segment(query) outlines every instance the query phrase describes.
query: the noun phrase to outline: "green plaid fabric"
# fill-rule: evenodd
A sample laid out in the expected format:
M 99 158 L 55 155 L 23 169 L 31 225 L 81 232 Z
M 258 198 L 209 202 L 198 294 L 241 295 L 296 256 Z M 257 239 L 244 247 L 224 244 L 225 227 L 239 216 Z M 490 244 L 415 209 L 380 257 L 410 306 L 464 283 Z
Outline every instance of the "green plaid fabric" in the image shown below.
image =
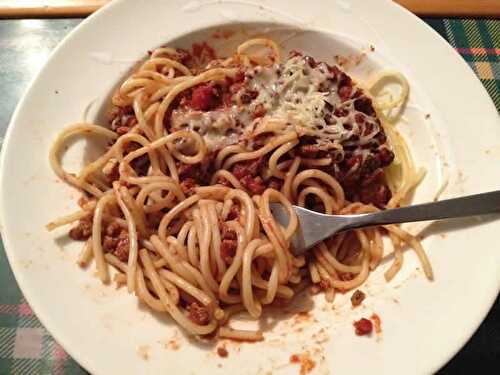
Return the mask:
M 497 109 L 500 113 L 500 20 L 450 19 L 425 19 L 425 21 L 437 31 L 457 50 L 478 76 L 485 87 L 496 106 Z
M 0 374 L 15 374 L 19 375 L 44 374 L 62 375 L 67 374 L 87 374 L 75 361 L 71 359 L 60 345 L 55 341 L 41 324 L 25 300 L 17 285 L 11 272 L 2 246 L 0 252 L 0 284 L 2 288 L 0 295 Z
M 73 359 L 69 357 L 61 346 L 55 342 L 38 320 L 25 300 L 17 286 L 8 264 L 2 247 L 0 251 L 0 283 L 2 290 L 0 294 L 0 374 L 15 374 L 19 375 L 46 374 L 64 375 L 87 374 Z M 426 19 L 424 20 L 446 39 L 464 58 L 481 80 L 500 113 L 500 20 L 439 19 Z M 445 373 L 454 373 L 445 369 Z

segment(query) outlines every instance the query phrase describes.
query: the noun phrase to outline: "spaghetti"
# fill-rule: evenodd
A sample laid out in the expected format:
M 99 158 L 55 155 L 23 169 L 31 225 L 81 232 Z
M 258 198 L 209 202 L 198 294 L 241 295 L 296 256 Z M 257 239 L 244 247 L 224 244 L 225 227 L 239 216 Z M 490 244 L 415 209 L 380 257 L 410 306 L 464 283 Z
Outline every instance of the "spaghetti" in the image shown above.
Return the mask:
M 352 290 L 362 285 L 381 261 L 384 251 L 382 237 L 387 235 L 393 245 L 394 262 L 384 275 L 388 281 L 396 275 L 403 263 L 402 245 L 407 244 L 416 251 L 427 277 L 432 279 L 432 269 L 418 240 L 396 225 L 355 230 L 337 235 L 318 244 L 307 257 L 293 255 L 289 241 L 299 226 L 292 204 L 331 214 L 363 213 L 400 205 L 423 175 L 415 169 L 403 140 L 390 122 L 392 110 L 404 104 L 409 86 L 402 75 L 385 72 L 361 88 L 340 69 L 296 52 L 282 62 L 277 44 L 268 39 L 252 39 L 239 46 L 234 56 L 219 60 L 206 44 L 199 45 L 193 53 L 178 49 L 158 48 L 121 86 L 112 97 L 110 129 L 86 123 L 71 125 L 58 136 L 50 151 L 50 164 L 59 178 L 83 192 L 81 210 L 48 224 L 49 231 L 71 223 L 77 223 L 69 232 L 73 239 L 87 241 L 78 262 L 84 267 L 94 258 L 100 280 L 105 284 L 111 281 L 109 266 L 113 266 L 113 281 L 126 287 L 154 311 L 166 312 L 189 333 L 253 341 L 262 339 L 262 332 L 236 330 L 228 326 L 229 317 L 243 310 L 257 320 L 266 307 L 287 302 L 306 287 L 325 290 L 327 299 L 332 302 L 336 292 Z M 102 156 L 84 167 L 78 174 L 69 173 L 61 166 L 61 154 L 69 137 L 96 135 L 108 141 L 109 146 Z M 288 211 L 289 225 L 283 228 L 273 217 L 269 206 L 274 202 L 280 202 Z M 379 93 L 386 79 L 399 81 L 402 89 L 398 98 Z

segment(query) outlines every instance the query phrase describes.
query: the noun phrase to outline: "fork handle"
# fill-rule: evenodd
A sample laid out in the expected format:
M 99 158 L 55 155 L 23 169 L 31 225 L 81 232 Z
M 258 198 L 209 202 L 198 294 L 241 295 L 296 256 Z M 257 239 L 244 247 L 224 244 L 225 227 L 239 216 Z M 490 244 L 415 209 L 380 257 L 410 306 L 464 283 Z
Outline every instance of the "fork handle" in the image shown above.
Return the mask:
M 416 205 L 394 209 L 390 209 L 370 214 L 351 215 L 352 220 L 349 220 L 343 230 L 376 225 L 391 224 L 432 220 L 446 219 L 496 213 L 500 212 L 500 191 L 495 191 L 484 193 L 430 203 Z

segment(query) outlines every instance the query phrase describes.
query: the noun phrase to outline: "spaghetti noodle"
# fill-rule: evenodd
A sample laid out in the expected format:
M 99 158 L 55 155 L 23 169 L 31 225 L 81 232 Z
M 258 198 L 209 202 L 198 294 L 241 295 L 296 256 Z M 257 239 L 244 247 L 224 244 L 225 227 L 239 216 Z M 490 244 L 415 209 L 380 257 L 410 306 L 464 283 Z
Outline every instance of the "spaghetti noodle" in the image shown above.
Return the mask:
M 432 279 L 432 269 L 418 240 L 397 226 L 361 229 L 339 234 L 318 244 L 307 258 L 293 255 L 289 242 L 299 225 L 293 204 L 331 214 L 363 213 L 400 205 L 423 175 L 414 168 L 404 141 L 390 122 L 390 111 L 404 104 L 409 87 L 402 75 L 384 72 L 362 89 L 338 68 L 293 51 L 287 60 L 281 60 L 279 47 L 270 39 L 252 39 L 239 46 L 234 56 L 218 60 L 206 44 L 194 54 L 179 49 L 159 48 L 125 81 L 112 97 L 111 129 L 86 123 L 69 126 L 58 136 L 50 151 L 50 163 L 58 177 L 84 193 L 81 210 L 48 224 L 48 230 L 76 222 L 70 233 L 71 238 L 86 241 L 78 263 L 84 267 L 94 258 L 100 280 L 104 283 L 111 281 L 109 265 L 115 270 L 113 281 L 124 285 L 153 310 L 166 312 L 189 333 L 253 341 L 262 339 L 262 332 L 240 331 L 226 325 L 233 314 L 244 311 L 257 320 L 265 307 L 289 301 L 308 285 L 325 290 L 327 299 L 332 302 L 336 292 L 358 288 L 380 264 L 384 252 L 382 238 L 386 234 L 393 243 L 394 261 L 384 275 L 388 281 L 396 275 L 403 263 L 402 247 L 405 243 L 416 251 L 427 277 Z M 65 171 L 60 162 L 65 143 L 71 136 L 101 136 L 110 143 L 105 153 L 76 174 Z M 385 79 L 400 81 L 402 90 L 399 97 L 386 99 L 378 94 Z M 288 211 L 289 225 L 283 228 L 273 217 L 269 206 L 274 202 L 280 202 Z

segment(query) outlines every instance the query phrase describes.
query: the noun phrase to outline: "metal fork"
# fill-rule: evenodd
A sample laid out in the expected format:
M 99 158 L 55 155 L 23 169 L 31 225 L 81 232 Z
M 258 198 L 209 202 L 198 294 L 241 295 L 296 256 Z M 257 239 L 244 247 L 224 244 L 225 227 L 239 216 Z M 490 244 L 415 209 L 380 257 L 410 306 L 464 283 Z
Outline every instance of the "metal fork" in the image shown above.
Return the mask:
M 293 206 L 299 220 L 299 228 L 292 239 L 293 252 L 297 255 L 303 254 L 310 248 L 324 239 L 337 233 L 351 229 L 380 225 L 445 219 L 488 214 L 500 212 L 500 191 L 485 193 L 458 198 L 394 209 L 389 209 L 374 213 L 347 215 L 328 215 L 319 213 L 297 206 Z M 285 227 L 288 223 L 288 216 L 284 207 L 278 203 L 271 203 L 272 214 L 279 223 Z

